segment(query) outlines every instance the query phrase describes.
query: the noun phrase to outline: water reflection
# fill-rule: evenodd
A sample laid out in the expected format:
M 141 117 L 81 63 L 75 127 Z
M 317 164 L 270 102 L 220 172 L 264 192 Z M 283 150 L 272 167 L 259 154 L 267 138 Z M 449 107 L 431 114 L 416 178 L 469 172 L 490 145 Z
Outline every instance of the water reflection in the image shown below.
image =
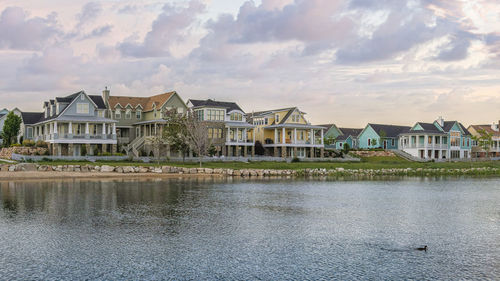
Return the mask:
M 251 180 L 216 178 L 195 178 L 147 179 L 140 180 L 122 179 L 0 182 L 0 253 L 0 276 L 6 279 L 326 279 L 499 279 L 500 227 L 500 179 L 458 179 L 454 180 L 408 179 L 402 181 L 344 182 L 331 181 Z M 413 250 L 423 245 L 429 245 L 428 253 Z

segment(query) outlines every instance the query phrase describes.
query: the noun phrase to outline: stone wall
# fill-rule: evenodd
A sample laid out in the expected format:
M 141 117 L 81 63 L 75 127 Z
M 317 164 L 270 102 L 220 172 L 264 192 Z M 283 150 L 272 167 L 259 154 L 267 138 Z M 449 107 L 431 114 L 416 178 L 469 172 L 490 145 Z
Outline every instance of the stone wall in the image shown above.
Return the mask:
M 396 155 L 391 151 L 387 150 L 383 151 L 368 151 L 361 150 L 357 151 L 351 151 L 350 153 L 354 154 L 361 157 L 392 157 Z
M 29 155 L 33 156 L 38 155 L 44 155 L 46 154 L 48 150 L 47 148 L 33 147 L 10 147 L 8 148 L 2 148 L 0 151 L 0 158 L 8 159 L 12 159 L 12 154 Z

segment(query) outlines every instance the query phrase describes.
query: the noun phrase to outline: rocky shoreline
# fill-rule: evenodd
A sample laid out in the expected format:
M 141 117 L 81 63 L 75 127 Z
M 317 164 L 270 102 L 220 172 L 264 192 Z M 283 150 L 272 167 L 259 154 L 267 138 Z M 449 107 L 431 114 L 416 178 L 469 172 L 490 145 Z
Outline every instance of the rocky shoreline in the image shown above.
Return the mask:
M 123 174 L 134 174 L 195 175 L 216 175 L 234 177 L 264 177 L 287 176 L 291 177 L 312 176 L 351 177 L 394 176 L 435 176 L 458 175 L 500 175 L 500 169 L 487 167 L 475 168 L 450 169 L 440 168 L 404 168 L 382 169 L 347 169 L 343 168 L 329 169 L 276 170 L 268 169 L 246 169 L 200 168 L 187 168 L 171 166 L 121 166 L 99 165 L 42 165 L 34 163 L 21 163 L 17 164 L 6 164 L 0 165 L 0 172 L 51 172 L 57 175 L 57 172 L 66 172 L 88 174 L 95 173 L 97 176 L 104 173 Z

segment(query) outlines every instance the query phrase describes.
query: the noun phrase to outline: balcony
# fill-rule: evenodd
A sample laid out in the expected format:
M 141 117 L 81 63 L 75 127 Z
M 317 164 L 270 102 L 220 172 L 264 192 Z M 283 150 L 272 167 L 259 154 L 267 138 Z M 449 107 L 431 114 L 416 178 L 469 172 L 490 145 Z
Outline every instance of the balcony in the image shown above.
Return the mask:
M 67 141 L 68 143 L 72 142 L 69 140 L 74 140 L 75 142 L 87 140 L 116 140 L 116 135 L 112 134 L 100 134 L 92 135 L 86 134 L 88 135 L 82 134 L 46 134 L 48 135 L 43 135 L 35 136 L 32 138 L 36 141 L 43 140 L 41 141 L 51 142 L 56 140 L 61 141 Z
M 418 144 L 413 143 L 411 144 L 403 144 L 402 147 L 403 149 L 408 148 L 419 148 L 436 149 L 448 149 L 448 145 L 446 144 L 434 144 L 416 143 Z

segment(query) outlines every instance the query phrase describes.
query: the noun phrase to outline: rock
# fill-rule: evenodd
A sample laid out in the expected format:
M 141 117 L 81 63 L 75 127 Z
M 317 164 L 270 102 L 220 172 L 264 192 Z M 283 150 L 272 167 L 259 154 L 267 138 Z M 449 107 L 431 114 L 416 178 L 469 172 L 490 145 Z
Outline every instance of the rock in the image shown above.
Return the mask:
M 156 167 L 158 168 L 154 168 L 153 171 L 155 173 L 162 173 L 162 168 L 160 167 Z
M 119 166 L 115 168 L 115 172 L 119 173 L 123 173 L 124 170 L 122 169 L 124 168 Z
M 104 165 L 100 167 L 100 171 L 103 172 L 113 172 L 115 168 L 111 166 L 107 165 Z
M 139 173 L 147 173 L 148 172 L 148 168 L 143 166 L 142 166 L 140 167 L 139 168 Z
M 16 170 L 16 165 L 10 165 L 8 169 L 9 172 L 12 172 Z
M 0 171 L 8 171 L 9 169 L 9 165 L 0 165 Z
M 123 170 L 123 173 L 134 173 L 135 170 L 134 167 L 130 166 L 124 166 L 122 170 Z
M 161 169 L 162 169 L 162 173 L 171 173 L 171 167 L 167 166 L 162 166 Z
M 209 174 L 213 174 L 213 169 L 209 168 L 205 168 L 204 171 L 204 173 Z

